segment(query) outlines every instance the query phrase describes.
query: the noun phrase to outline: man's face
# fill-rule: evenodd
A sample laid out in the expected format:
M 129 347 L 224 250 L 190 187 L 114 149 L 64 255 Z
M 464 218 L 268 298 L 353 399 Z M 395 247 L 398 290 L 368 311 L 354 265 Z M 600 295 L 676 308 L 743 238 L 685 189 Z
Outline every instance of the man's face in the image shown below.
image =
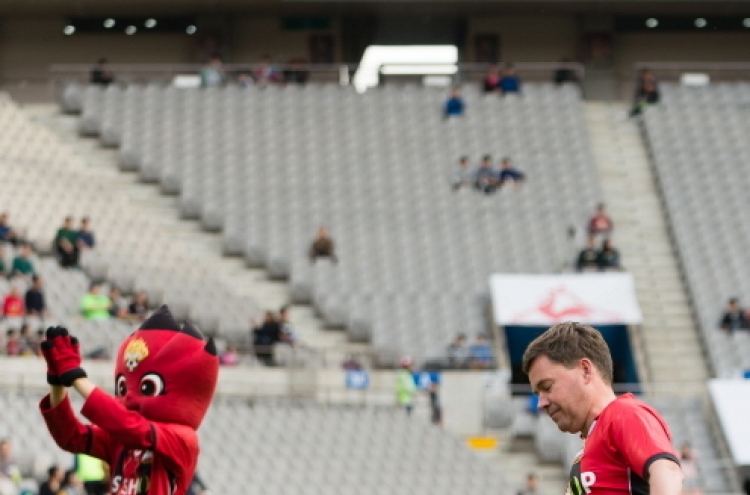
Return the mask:
M 558 363 L 551 361 L 548 357 L 543 355 L 535 359 L 529 371 L 529 379 L 533 389 L 539 396 L 539 409 L 548 414 L 562 432 L 579 433 L 584 427 L 589 408 L 589 400 L 586 388 L 587 381 L 580 365 L 570 369 Z

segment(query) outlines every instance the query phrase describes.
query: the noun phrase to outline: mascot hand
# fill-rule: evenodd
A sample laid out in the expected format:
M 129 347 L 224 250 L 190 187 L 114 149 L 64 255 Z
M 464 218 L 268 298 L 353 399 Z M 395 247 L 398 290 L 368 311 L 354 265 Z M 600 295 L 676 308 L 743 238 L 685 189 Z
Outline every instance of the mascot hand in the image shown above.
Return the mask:
M 57 326 L 59 327 L 51 327 L 47 330 L 46 339 L 41 345 L 44 356 L 48 364 L 48 382 L 53 385 L 63 385 L 67 387 L 71 386 L 76 379 L 86 377 L 86 373 L 81 367 L 81 360 L 78 340 L 74 337 L 70 336 L 66 328 Z M 58 383 L 51 383 L 57 379 Z

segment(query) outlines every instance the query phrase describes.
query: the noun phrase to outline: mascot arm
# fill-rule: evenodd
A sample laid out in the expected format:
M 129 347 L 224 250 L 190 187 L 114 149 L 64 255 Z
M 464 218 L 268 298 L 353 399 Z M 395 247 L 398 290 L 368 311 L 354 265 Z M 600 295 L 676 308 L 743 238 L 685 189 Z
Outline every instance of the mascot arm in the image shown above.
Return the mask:
M 50 396 L 46 395 L 40 403 L 40 409 L 50 432 L 57 445 L 64 450 L 73 453 L 83 453 L 107 461 L 111 459 L 113 441 L 110 435 L 93 425 L 85 425 L 76 418 L 67 395 L 60 403 L 53 407 L 50 401 Z
M 81 411 L 83 415 L 93 423 L 112 436 L 115 441 L 129 449 L 143 449 L 152 448 L 155 443 L 155 433 L 151 423 L 139 413 L 128 409 L 116 399 L 108 395 L 99 388 L 95 388 L 87 398 Z

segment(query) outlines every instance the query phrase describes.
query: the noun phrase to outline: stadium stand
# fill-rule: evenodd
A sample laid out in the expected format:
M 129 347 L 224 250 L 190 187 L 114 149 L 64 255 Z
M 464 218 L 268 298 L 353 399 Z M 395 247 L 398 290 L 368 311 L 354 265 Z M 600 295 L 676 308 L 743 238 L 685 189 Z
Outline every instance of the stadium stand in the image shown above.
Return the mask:
M 746 159 L 749 148 L 746 137 L 750 128 L 746 114 L 750 99 L 750 83 L 726 83 L 697 88 L 681 87 L 669 84 L 662 84 L 663 104 L 645 113 L 644 131 L 652 156 L 673 235 L 714 374 L 720 377 L 738 376 L 741 370 L 750 368 L 750 331 L 723 332 L 719 328 L 721 312 L 729 298 L 736 296 L 750 301 L 750 284 L 744 274 L 750 260 L 750 230 L 744 221 L 745 193 L 749 184 L 746 171 Z
M 98 134 L 105 145 L 119 143 L 122 170 L 137 170 L 144 181 L 159 181 L 165 193 L 179 193 L 183 216 L 200 219 L 206 229 L 223 231 L 225 252 L 243 255 L 250 266 L 265 266 L 272 277 L 289 279 L 295 302 L 312 302 L 329 325 L 346 327 L 352 340 L 369 342 L 386 358 L 406 352 L 419 360 L 440 356 L 456 332 L 478 333 L 488 331 L 484 314 L 487 277 L 494 272 L 546 273 L 558 271 L 571 256 L 566 228 L 581 222 L 600 195 L 585 130 L 578 90 L 574 86 L 527 85 L 523 99 L 484 98 L 475 87 L 464 88 L 468 114 L 458 122 L 443 122 L 439 114 L 444 92 L 408 86 L 387 86 L 360 96 L 350 88 L 312 84 L 302 87 L 236 88 L 189 91 L 154 86 L 83 88 L 82 134 Z M 521 190 L 503 191 L 492 197 L 450 193 L 447 168 L 459 155 L 470 154 L 475 162 L 483 153 L 512 157 L 528 176 L 528 182 Z M 304 253 L 318 225 L 327 225 L 336 241 L 339 264 L 310 263 Z

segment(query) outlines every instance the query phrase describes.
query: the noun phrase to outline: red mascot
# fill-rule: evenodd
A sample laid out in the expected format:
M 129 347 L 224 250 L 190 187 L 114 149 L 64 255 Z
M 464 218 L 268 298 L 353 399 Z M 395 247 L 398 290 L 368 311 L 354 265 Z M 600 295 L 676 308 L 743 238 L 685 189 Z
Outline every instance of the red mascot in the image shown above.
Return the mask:
M 82 368 L 78 340 L 61 327 L 49 328 L 42 349 L 48 368 L 48 382 L 51 386 L 51 393 L 41 400 L 40 408 L 52 437 L 61 448 L 72 453 L 84 453 L 107 462 L 111 468 L 110 495 L 184 495 L 195 472 L 199 450 L 199 440 L 196 432 L 208 409 L 216 387 L 219 365 L 213 340 L 204 341 L 202 336 L 189 322 L 180 327 L 165 305 L 123 342 L 117 353 L 115 372 L 115 398 L 111 397 L 91 382 Z M 71 406 L 66 387 L 73 387 L 85 400 L 81 412 L 92 424 L 83 424 L 76 417 Z

